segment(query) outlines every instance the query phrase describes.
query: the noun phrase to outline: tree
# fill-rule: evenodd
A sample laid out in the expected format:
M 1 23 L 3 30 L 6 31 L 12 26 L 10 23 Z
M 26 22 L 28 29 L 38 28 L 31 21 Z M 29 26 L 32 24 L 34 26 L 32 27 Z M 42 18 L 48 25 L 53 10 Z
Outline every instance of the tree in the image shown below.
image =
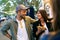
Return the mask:
M 35 6 L 33 7 L 37 10 L 39 6 L 40 0 L 0 0 L 0 11 L 3 11 L 9 13 L 9 12 L 13 12 L 14 9 L 15 11 L 15 9 L 18 4 L 23 4 L 28 5 L 32 6 L 30 5 Z

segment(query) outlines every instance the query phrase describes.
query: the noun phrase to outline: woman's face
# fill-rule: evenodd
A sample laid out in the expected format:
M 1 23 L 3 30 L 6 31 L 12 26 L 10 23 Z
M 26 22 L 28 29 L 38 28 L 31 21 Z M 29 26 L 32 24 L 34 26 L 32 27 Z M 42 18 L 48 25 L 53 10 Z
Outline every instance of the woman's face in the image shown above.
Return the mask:
M 41 19 L 42 17 L 41 13 L 38 11 L 37 14 L 38 19 Z

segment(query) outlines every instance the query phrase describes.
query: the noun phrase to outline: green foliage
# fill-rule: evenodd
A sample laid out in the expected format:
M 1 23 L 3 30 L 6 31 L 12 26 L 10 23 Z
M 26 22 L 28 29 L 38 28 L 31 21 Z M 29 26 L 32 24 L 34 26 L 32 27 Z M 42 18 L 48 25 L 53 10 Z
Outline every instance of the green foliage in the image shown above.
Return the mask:
M 3 6 L 3 10 L 1 10 L 7 12 L 15 10 L 16 6 L 19 4 L 27 4 L 27 5 L 32 5 L 36 7 L 36 9 L 38 9 L 40 1 L 39 0 L 32 0 L 31 2 L 29 2 L 30 0 L 2 0 L 0 1 L 0 6 Z M 14 4 L 11 6 L 12 3 Z M 11 2 L 13 2 L 11 3 Z M 10 2 L 9 1 L 10 1 Z

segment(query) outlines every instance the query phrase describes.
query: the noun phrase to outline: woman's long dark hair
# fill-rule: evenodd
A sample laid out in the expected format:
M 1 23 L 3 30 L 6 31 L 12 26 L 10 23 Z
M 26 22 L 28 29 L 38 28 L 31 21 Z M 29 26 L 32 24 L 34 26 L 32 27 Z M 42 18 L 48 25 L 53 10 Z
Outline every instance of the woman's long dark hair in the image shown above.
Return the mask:
M 48 18 L 47 13 L 45 10 L 39 10 L 39 12 L 42 16 L 43 17 L 45 22 L 47 22 Z

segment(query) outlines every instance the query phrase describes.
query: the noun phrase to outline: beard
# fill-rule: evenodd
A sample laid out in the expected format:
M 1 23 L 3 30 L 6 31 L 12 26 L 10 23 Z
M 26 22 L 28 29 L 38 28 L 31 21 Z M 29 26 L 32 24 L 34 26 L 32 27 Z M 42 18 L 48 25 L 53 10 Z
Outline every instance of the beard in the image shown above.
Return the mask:
M 26 17 L 22 15 L 21 16 L 20 14 L 20 18 L 23 19 Z

